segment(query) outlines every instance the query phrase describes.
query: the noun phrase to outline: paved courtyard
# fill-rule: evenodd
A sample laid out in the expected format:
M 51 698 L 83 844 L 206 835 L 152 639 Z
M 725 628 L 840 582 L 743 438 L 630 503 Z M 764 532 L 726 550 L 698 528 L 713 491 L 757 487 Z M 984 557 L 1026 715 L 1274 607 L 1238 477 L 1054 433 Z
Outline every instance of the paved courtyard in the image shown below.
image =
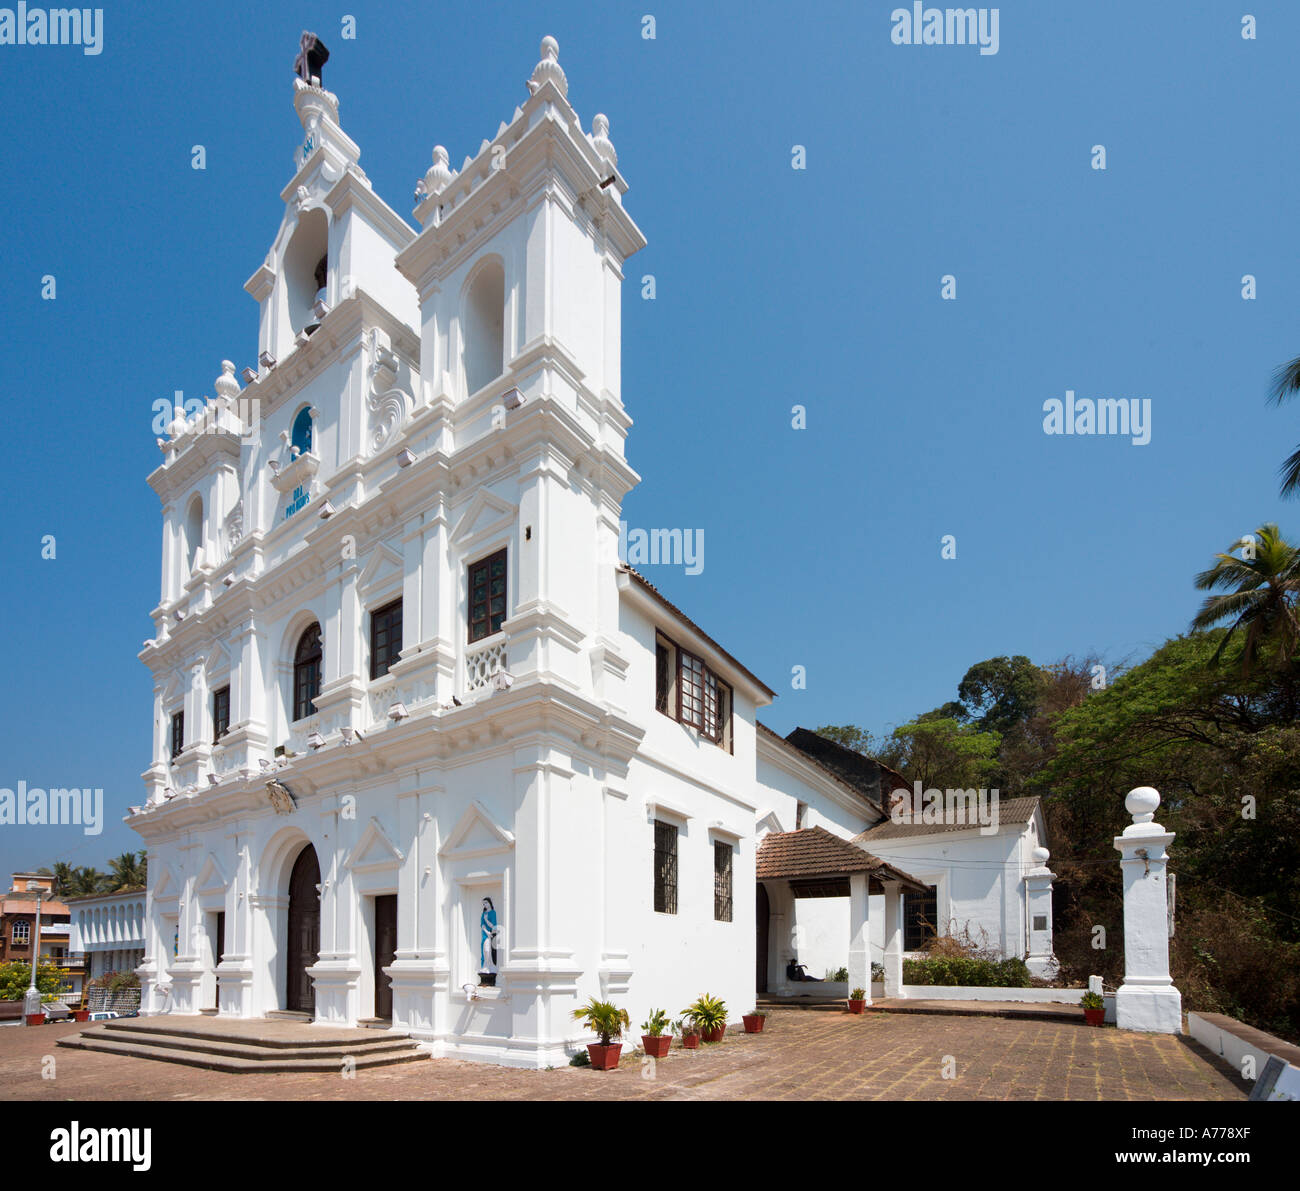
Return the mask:
M 1227 1066 L 1190 1041 L 1047 1021 L 870 1013 L 858 1017 L 836 1012 L 775 1010 L 760 1036 L 729 1031 L 724 1042 L 692 1053 L 674 1047 L 670 1057 L 652 1066 L 635 1055 L 613 1073 L 568 1067 L 535 1073 L 444 1059 L 356 1072 L 353 1078 L 322 1074 L 224 1074 L 154 1061 L 57 1047 L 55 1041 L 84 1027 L 73 1024 L 0 1028 L 0 1098 L 10 1100 L 257 1100 L 554 1100 L 577 1099 L 724 1100 L 884 1099 L 889 1100 L 1245 1100 L 1248 1091 Z

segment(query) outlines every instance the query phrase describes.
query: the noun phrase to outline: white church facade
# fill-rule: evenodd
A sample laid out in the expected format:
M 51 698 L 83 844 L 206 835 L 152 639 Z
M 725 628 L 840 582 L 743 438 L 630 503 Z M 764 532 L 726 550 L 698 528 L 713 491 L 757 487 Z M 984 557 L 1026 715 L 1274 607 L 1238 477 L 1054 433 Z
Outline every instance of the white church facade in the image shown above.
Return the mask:
M 622 500 L 639 479 L 624 454 L 631 421 L 621 397 L 621 291 L 625 263 L 646 241 L 622 203 L 627 190 L 603 115 L 584 132 L 549 37 L 520 106 L 457 172 L 440 146 L 417 191 L 416 231 L 374 192 L 339 121 L 338 100 L 315 80 L 295 82 L 294 105 L 304 130 L 275 243 L 245 287 L 260 306 L 257 369 L 225 364 L 204 410 L 170 424 L 151 483 L 163 506 L 162 593 L 141 658 L 154 676 L 153 747 L 145 803 L 128 818 L 149 851 L 141 1011 L 254 1018 L 277 1012 L 340 1025 L 373 1022 L 411 1035 L 439 1054 L 536 1067 L 561 1064 L 586 1040 L 571 1011 L 592 996 L 625 1005 L 635 1026 L 652 1006 L 677 1012 L 704 991 L 724 997 L 735 1017 L 783 986 L 788 963 L 813 944 L 792 929 L 803 898 L 839 898 L 849 980 L 865 984 L 876 961 L 897 994 L 907 894 L 924 898 L 948 870 L 927 855 L 918 881 L 904 841 L 862 842 L 887 816 L 880 798 L 757 723 L 774 692 L 617 557 Z M 1023 895 L 1020 871 L 1005 877 L 1011 903 Z

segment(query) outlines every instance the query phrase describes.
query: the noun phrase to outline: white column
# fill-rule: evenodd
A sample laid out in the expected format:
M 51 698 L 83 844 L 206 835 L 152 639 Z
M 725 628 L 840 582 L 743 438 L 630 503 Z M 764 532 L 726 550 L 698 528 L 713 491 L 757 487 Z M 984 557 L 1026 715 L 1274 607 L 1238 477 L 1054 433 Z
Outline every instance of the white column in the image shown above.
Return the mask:
M 869 878 L 866 872 L 850 874 L 850 941 L 848 971 L 849 975 L 849 993 L 860 986 L 864 991 L 866 1003 L 871 1004 L 869 905 Z
M 1049 850 L 1041 846 L 1034 849 L 1033 857 L 1037 865 L 1024 876 L 1025 894 L 1025 907 L 1028 945 L 1026 963 L 1031 975 L 1050 980 L 1056 975 L 1059 966 L 1053 952 L 1053 932 L 1051 888 L 1055 875 L 1046 867 L 1050 855 Z
M 1167 846 L 1175 837 L 1152 820 L 1161 798 L 1155 789 L 1142 786 L 1131 791 L 1124 802 L 1134 821 L 1113 843 L 1121 855 L 1124 895 L 1124 927 L 1125 979 L 1116 996 L 1116 1019 L 1118 1027 L 1149 1032 L 1181 1033 L 1181 995 L 1171 982 L 1168 961 L 1168 922 L 1166 880 Z
M 884 881 L 885 895 L 885 917 L 884 990 L 886 998 L 899 998 L 904 997 L 902 972 L 903 962 L 903 935 L 901 887 L 899 881 Z

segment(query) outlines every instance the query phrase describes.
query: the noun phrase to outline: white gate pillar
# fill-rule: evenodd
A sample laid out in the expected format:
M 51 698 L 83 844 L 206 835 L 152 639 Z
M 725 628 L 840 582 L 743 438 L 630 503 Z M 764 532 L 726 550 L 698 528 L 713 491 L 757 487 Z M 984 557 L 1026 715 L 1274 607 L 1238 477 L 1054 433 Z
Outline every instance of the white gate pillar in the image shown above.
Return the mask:
M 1124 928 L 1125 978 L 1116 995 L 1116 1023 L 1120 1028 L 1177 1034 L 1182 1032 L 1180 992 L 1171 983 L 1168 959 L 1168 919 L 1166 882 L 1167 846 L 1175 837 L 1152 820 L 1161 798 L 1155 788 L 1139 787 L 1129 793 L 1124 804 L 1134 820 L 1113 843 L 1121 854 L 1124 894 Z
M 1058 970 L 1058 963 L 1054 954 L 1051 886 L 1055 875 L 1046 867 L 1050 854 L 1047 848 L 1041 846 L 1034 849 L 1033 856 L 1037 866 L 1025 874 L 1027 929 L 1028 943 L 1026 965 L 1032 976 L 1047 979 L 1055 978 Z

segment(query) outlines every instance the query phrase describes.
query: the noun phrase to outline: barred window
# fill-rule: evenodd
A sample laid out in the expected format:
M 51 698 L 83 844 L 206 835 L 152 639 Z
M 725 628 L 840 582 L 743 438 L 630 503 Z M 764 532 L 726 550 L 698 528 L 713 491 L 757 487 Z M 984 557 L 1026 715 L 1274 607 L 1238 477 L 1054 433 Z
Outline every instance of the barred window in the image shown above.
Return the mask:
M 370 650 L 370 678 L 375 679 L 387 674 L 392 663 L 396 661 L 402 647 L 402 600 L 399 599 L 371 613 Z
M 733 913 L 732 890 L 732 872 L 733 850 L 729 843 L 714 841 L 714 916 L 716 921 L 731 922 Z
M 228 685 L 213 691 L 212 699 L 213 741 L 218 741 L 228 732 L 230 721 L 230 689 Z
M 178 757 L 184 746 L 184 714 L 182 710 L 173 714 L 170 721 L 171 731 L 171 758 Z
M 928 939 L 936 937 L 937 903 L 937 887 L 929 887 L 926 894 L 919 894 L 909 891 L 904 894 L 904 949 L 908 951 L 920 950 Z
M 507 551 L 503 549 L 491 556 L 469 566 L 469 642 L 473 643 L 499 632 L 506 615 L 507 585 Z
M 20 920 L 13 923 L 12 936 L 12 942 L 14 945 L 23 946 L 27 945 L 30 939 L 31 924 L 26 921 Z
M 676 915 L 677 909 L 678 830 L 676 826 L 656 820 L 654 826 L 654 911 Z

